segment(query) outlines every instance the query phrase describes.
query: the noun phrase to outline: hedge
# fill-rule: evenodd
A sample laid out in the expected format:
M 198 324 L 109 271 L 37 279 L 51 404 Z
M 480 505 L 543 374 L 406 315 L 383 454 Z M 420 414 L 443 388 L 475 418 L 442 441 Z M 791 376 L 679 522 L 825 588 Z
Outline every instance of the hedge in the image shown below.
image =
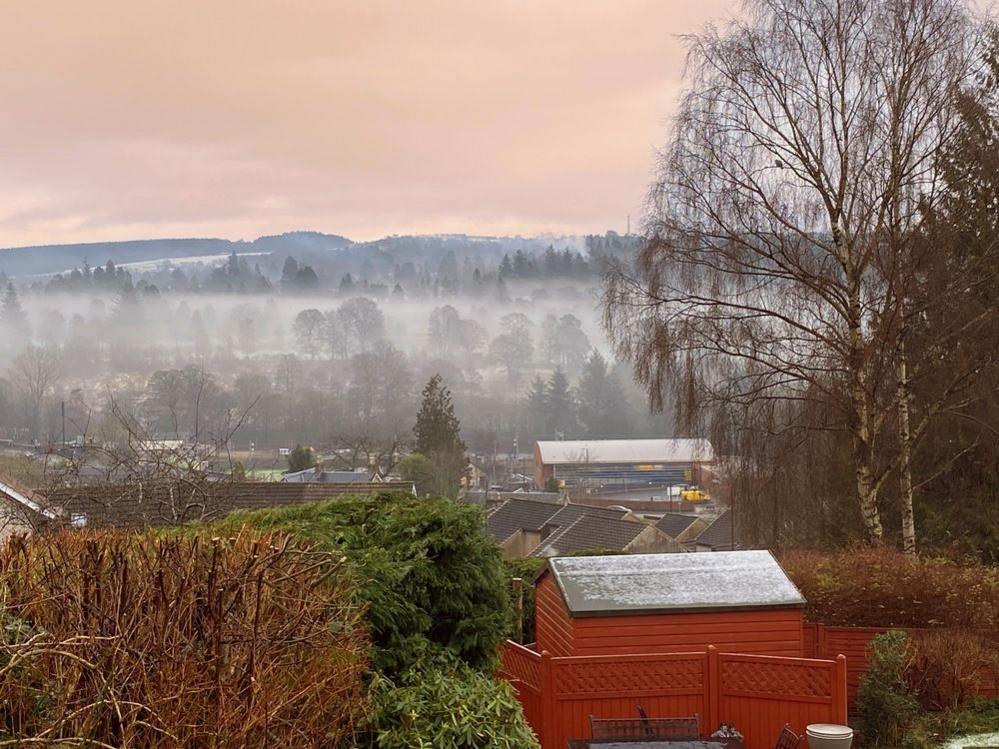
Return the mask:
M 498 647 L 511 628 L 512 617 L 507 578 L 497 545 L 486 535 L 480 508 L 443 499 L 428 499 L 396 494 L 391 495 L 339 498 L 327 502 L 233 514 L 217 526 L 229 532 L 245 525 L 257 530 L 290 532 L 322 549 L 343 553 L 357 580 L 359 600 L 365 601 L 374 645 L 373 664 L 382 673 L 400 672 L 431 657 L 442 648 L 476 669 L 490 671 L 496 664 Z

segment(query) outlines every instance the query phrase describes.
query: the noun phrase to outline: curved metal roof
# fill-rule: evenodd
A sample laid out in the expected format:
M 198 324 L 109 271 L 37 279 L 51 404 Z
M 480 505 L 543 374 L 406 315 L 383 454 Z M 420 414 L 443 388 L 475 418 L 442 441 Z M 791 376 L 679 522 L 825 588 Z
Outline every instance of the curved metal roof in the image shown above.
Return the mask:
M 593 463 L 600 464 L 623 463 L 683 463 L 710 462 L 714 460 L 714 452 L 709 440 L 698 438 L 676 438 L 669 439 L 598 440 L 538 441 L 537 446 L 543 464 L 580 464 Z

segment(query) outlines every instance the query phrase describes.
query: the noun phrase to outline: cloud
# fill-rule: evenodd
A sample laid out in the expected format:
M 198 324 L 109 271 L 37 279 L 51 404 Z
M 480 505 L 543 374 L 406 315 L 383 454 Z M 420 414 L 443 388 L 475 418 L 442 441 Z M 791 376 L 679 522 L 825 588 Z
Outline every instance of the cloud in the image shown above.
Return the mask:
M 687 3 L 620 0 L 613 2 L 427 0 L 421 3 L 216 0 L 212 2 L 97 0 L 85 4 L 65 1 L 10 4 L 0 22 L 1 173 L 0 245 L 198 234 L 236 238 L 295 228 L 320 229 L 362 238 L 414 231 L 584 232 L 623 227 L 626 214 L 638 214 L 647 184 L 652 151 L 665 137 L 665 123 L 678 88 L 683 49 L 676 35 L 724 13 L 727 5 L 711 0 L 690 10 Z

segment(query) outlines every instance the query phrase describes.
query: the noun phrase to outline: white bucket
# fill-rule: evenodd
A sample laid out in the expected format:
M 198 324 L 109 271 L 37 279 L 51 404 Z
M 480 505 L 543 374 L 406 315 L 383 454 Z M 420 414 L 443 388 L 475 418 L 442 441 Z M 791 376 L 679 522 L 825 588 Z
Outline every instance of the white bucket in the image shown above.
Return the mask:
M 806 733 L 809 749 L 850 749 L 854 732 L 849 726 L 833 724 L 811 724 L 806 727 Z

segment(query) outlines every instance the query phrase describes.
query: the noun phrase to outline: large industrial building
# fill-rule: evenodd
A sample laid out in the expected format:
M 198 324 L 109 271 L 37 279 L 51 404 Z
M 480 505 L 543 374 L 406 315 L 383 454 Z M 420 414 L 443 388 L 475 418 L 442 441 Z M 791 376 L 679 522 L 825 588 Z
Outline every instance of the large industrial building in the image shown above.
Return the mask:
M 542 488 L 552 476 L 567 488 L 584 488 L 588 489 L 658 487 L 680 486 L 703 483 L 702 470 L 714 461 L 714 453 L 710 442 L 705 439 L 678 438 L 670 439 L 540 441 L 535 444 L 535 483 Z

